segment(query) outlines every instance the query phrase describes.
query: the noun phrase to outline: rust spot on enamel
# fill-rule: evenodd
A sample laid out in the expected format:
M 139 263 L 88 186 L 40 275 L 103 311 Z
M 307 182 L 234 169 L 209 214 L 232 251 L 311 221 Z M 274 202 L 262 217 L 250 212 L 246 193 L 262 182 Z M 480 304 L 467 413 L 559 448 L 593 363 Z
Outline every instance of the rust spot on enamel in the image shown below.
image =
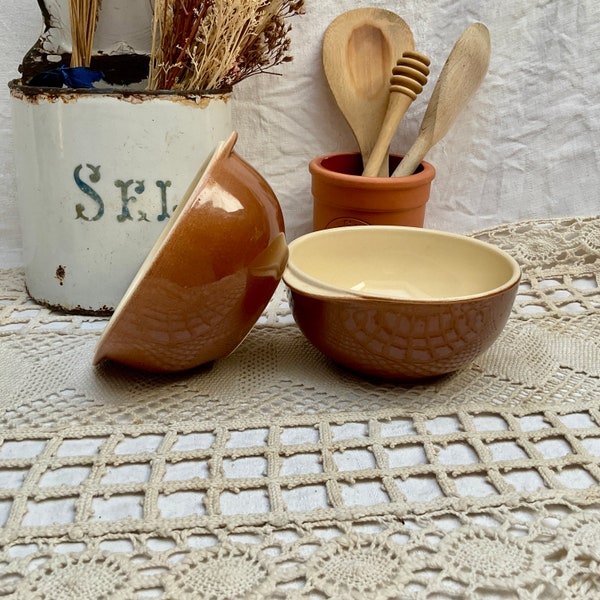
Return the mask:
M 61 286 L 64 284 L 65 274 L 66 276 L 66 270 L 64 266 L 63 265 L 59 265 L 56 270 L 55 277 L 59 282 Z

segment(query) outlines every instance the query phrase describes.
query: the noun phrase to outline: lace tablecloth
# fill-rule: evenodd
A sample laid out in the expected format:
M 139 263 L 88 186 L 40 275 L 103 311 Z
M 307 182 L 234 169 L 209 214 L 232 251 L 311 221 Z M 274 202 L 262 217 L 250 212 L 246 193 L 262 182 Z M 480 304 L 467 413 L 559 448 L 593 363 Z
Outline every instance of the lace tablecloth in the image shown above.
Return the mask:
M 466 369 L 427 384 L 397 385 L 368 381 L 339 368 L 312 348 L 293 323 L 282 285 L 252 333 L 233 355 L 190 373 L 164 376 L 140 373 L 107 363 L 94 370 L 90 360 L 106 319 L 53 313 L 28 299 L 20 270 L 0 271 L 0 597 L 76 599 L 125 598 L 369 598 L 436 599 L 441 598 L 598 599 L 600 589 L 600 218 L 521 222 L 479 232 L 475 236 L 508 250 L 523 266 L 524 276 L 511 318 L 497 343 Z

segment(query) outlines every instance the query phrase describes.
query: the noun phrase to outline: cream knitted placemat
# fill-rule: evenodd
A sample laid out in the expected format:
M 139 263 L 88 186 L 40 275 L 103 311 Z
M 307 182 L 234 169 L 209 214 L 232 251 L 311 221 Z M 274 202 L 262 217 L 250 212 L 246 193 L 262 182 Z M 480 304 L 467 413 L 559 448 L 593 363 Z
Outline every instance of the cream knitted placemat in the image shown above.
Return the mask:
M 336 366 L 311 347 L 293 323 L 282 285 L 248 339 L 231 356 L 190 373 L 165 376 L 143 374 L 114 365 L 91 366 L 91 356 L 107 319 L 56 313 L 35 304 L 26 295 L 21 270 L 0 271 L 0 598 L 415 598 L 600 598 L 600 351 L 600 219 L 569 219 L 513 223 L 473 234 L 510 252 L 523 265 L 524 275 L 511 318 L 498 342 L 466 369 L 427 384 L 396 385 L 365 380 Z

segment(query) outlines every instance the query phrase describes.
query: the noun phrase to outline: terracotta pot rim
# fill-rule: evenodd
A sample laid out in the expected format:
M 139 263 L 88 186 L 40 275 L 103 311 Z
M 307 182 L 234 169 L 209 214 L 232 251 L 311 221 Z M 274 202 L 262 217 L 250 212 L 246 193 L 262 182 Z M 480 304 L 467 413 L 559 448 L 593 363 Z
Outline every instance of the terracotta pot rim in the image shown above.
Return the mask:
M 365 177 L 361 175 L 356 175 L 336 172 L 325 168 L 322 163 L 328 159 L 345 156 L 358 156 L 359 152 L 345 152 L 339 153 L 325 154 L 312 159 L 309 164 L 309 171 L 314 176 L 319 176 L 327 179 L 341 187 L 347 187 L 365 189 L 378 188 L 376 189 L 400 190 L 430 183 L 435 178 L 435 169 L 433 165 L 425 160 L 421 162 L 423 169 L 417 173 L 404 177 Z M 401 158 L 404 155 L 394 154 L 390 156 Z

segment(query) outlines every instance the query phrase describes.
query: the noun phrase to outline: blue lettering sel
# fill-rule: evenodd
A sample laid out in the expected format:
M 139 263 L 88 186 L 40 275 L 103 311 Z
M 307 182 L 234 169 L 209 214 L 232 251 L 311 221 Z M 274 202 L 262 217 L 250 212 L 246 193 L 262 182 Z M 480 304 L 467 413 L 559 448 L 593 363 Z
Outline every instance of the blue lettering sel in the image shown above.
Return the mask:
M 168 212 L 167 201 L 167 188 L 171 186 L 171 181 L 169 180 L 163 181 L 159 180 L 155 182 L 157 187 L 160 189 L 161 197 L 161 214 L 157 218 L 158 221 L 161 222 L 169 218 L 170 216 Z
M 137 196 L 129 196 L 129 188 L 134 182 L 134 180 L 129 180 L 125 182 L 121 180 L 117 180 L 114 182 L 116 187 L 120 188 L 121 192 L 121 214 L 117 216 L 117 220 L 120 222 L 133 219 L 129 210 L 129 203 L 137 201 Z M 144 181 L 136 181 L 136 186 L 133 190 L 138 194 L 144 193 L 145 188 Z
M 88 184 L 81 179 L 80 175 L 84 165 L 79 164 L 75 169 L 73 175 L 76 184 L 80 190 L 97 204 L 97 213 L 91 218 L 90 218 L 84 214 L 85 206 L 81 203 L 76 204 L 76 219 L 81 219 L 85 221 L 98 221 L 104 214 L 104 203 L 100 195 Z M 89 179 L 91 183 L 96 183 L 101 180 L 100 170 L 100 166 L 94 166 L 90 164 L 86 164 L 86 165 L 90 171 Z

